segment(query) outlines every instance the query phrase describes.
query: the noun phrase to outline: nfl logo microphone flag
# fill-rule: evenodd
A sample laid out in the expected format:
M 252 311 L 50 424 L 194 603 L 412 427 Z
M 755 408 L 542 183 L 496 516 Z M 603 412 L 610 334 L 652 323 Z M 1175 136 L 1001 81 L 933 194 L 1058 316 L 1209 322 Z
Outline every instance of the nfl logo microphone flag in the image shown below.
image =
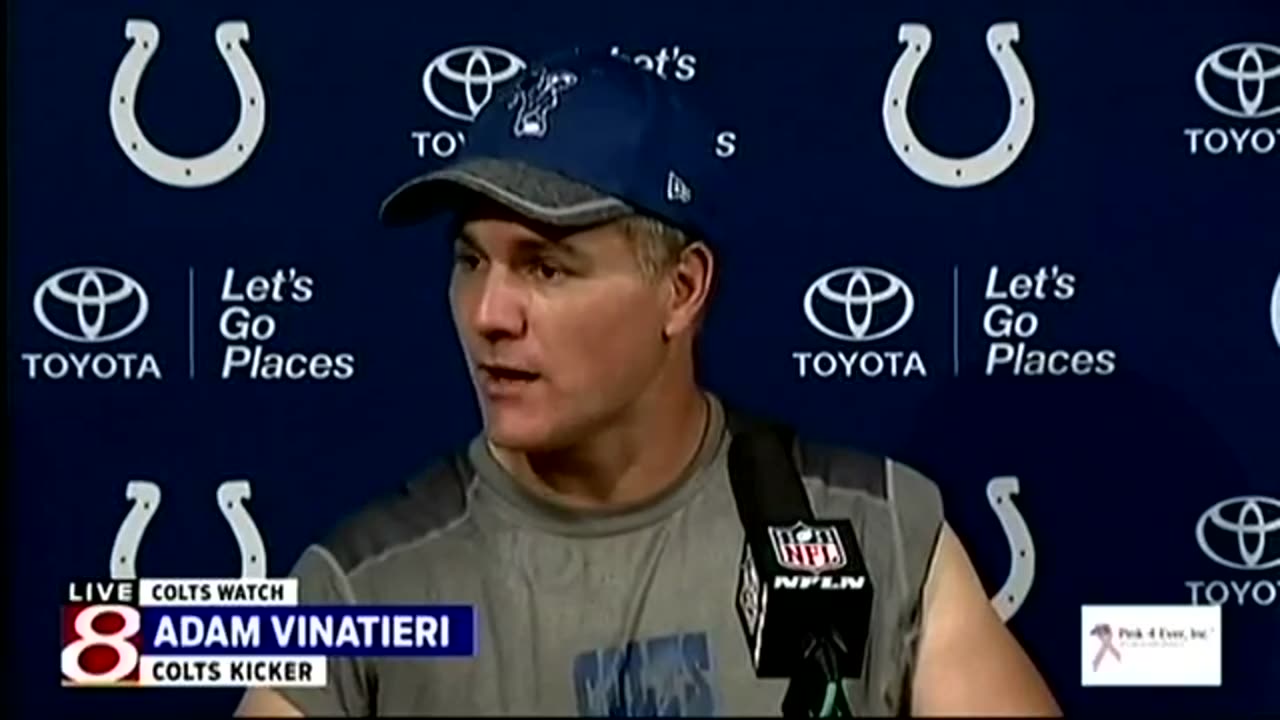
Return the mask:
M 844 549 L 839 536 L 834 528 L 820 527 L 811 527 L 802 522 L 798 522 L 790 527 L 770 527 L 769 531 L 778 562 L 782 566 L 789 569 L 817 574 L 841 568 L 847 563 Z

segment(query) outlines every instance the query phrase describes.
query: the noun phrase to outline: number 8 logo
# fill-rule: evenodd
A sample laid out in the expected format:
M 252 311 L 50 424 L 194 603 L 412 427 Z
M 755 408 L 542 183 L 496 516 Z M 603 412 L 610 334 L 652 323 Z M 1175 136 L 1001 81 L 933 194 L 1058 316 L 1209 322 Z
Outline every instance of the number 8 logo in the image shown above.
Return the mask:
M 118 682 L 133 672 L 139 663 L 139 651 L 128 639 L 137 635 L 141 629 L 141 618 L 137 608 L 125 605 L 97 605 L 85 609 L 75 618 L 74 629 L 79 637 L 63 649 L 61 656 L 61 672 L 74 682 L 83 683 L 101 682 L 106 683 Z M 83 655 L 90 647 L 107 646 L 117 653 L 118 659 L 115 666 L 103 673 L 93 673 L 85 671 L 80 661 Z M 100 634 L 93 626 L 93 621 L 106 614 L 116 614 L 123 618 L 123 627 L 115 633 Z

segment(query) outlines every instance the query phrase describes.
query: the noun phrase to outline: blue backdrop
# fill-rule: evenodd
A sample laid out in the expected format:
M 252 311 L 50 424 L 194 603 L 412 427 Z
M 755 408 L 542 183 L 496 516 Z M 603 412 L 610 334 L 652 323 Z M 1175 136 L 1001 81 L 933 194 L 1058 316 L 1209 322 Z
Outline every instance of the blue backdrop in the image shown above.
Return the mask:
M 448 247 L 436 228 L 392 234 L 375 223 L 377 202 L 405 177 L 438 165 L 465 140 L 470 117 L 531 57 L 572 44 L 603 44 L 708 97 L 723 127 L 707 148 L 732 167 L 737 211 L 702 358 L 709 386 L 743 405 L 793 422 L 810 435 L 892 454 L 932 475 L 995 600 L 1069 712 L 1279 711 L 1280 574 L 1280 245 L 1275 236 L 1280 135 L 1280 7 L 1273 1 L 1195 3 L 1158 11 L 1117 2 L 1040 3 L 654 2 L 294 3 L 27 0 L 10 3 L 10 261 L 8 295 L 14 607 L 10 631 L 22 653 L 13 681 L 21 713 L 162 714 L 193 707 L 230 712 L 239 691 L 72 692 L 57 686 L 57 612 L 66 579 L 107 576 L 118 531 L 133 506 L 126 483 L 147 480 L 162 492 L 135 554 L 140 577 L 235 576 L 244 570 L 230 520 L 252 516 L 267 552 L 253 562 L 278 576 L 336 519 L 473 434 L 479 423 L 447 312 Z M 1224 677 L 1220 689 L 1081 688 L 1082 603 L 1222 603 Z M 246 479 L 252 496 L 218 507 L 219 486 Z

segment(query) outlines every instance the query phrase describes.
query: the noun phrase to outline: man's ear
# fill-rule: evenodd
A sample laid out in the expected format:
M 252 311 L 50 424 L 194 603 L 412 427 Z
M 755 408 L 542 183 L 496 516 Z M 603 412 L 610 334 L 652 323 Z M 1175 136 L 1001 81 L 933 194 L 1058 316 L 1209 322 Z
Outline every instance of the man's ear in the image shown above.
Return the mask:
M 685 246 L 676 262 L 667 272 L 667 280 L 670 290 L 667 321 L 664 327 L 664 334 L 668 337 L 673 337 L 696 329 L 703 315 L 710 296 L 715 274 L 714 256 L 709 247 L 701 241 Z

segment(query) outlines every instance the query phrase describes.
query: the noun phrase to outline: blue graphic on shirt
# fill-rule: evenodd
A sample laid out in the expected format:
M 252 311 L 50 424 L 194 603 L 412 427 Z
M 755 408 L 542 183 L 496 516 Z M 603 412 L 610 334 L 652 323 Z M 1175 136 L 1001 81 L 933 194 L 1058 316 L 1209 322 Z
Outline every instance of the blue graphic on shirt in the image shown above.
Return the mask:
M 603 648 L 580 654 L 574 661 L 573 678 L 579 715 L 623 717 L 650 716 L 680 717 L 716 715 L 717 706 L 709 641 L 706 633 L 686 633 L 651 638 L 629 643 L 622 647 Z

